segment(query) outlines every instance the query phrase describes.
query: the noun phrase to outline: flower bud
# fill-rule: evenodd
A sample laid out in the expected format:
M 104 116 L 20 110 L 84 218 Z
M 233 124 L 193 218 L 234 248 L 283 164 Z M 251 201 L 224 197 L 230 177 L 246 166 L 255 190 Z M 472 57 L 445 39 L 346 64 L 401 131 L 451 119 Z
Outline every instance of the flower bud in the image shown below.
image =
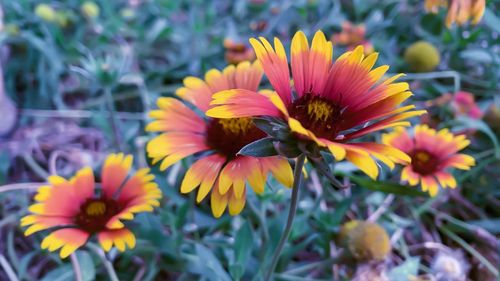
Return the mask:
M 17 36 L 19 34 L 20 30 L 18 25 L 14 24 L 6 24 L 4 27 L 3 31 L 9 35 L 10 36 Z
M 391 245 L 387 232 L 379 224 L 363 221 L 351 221 L 342 226 L 339 240 L 343 236 L 350 254 L 356 259 L 360 261 L 379 260 L 385 259 L 391 251 Z
M 90 1 L 87 1 L 82 4 L 80 9 L 83 15 L 87 18 L 91 19 L 96 18 L 98 17 L 100 13 L 100 9 L 98 5 L 94 2 Z
M 38 17 L 47 22 L 55 22 L 56 20 L 56 13 L 54 9 L 50 6 L 46 4 L 38 4 L 35 9 L 35 13 Z
M 407 64 L 410 66 L 411 70 L 418 72 L 427 72 L 432 71 L 439 65 L 440 61 L 440 55 L 436 47 L 430 43 L 425 41 L 418 41 L 407 48 L 404 55 L 404 58 Z

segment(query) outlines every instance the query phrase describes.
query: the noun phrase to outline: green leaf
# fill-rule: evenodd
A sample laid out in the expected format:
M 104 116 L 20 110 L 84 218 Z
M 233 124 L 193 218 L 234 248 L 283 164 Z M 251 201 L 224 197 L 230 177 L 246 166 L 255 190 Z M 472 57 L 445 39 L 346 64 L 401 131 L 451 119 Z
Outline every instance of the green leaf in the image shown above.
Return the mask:
M 91 256 L 87 251 L 84 251 L 80 250 L 82 251 L 77 251 L 76 256 L 77 254 L 77 259 L 81 269 L 82 277 L 83 281 L 90 281 L 95 280 L 96 275 L 95 266 Z
M 248 221 L 242 225 L 236 234 L 234 246 L 235 256 L 235 261 L 231 268 L 230 272 L 233 278 L 237 280 L 243 276 L 248 260 L 250 257 L 253 244 L 253 232 L 251 227 Z
M 395 183 L 389 182 L 375 181 L 351 175 L 349 176 L 351 180 L 360 186 L 374 191 L 378 191 L 391 194 L 411 196 L 417 196 L 428 197 L 428 194 L 418 189 L 418 187 L 412 187 Z
M 483 228 L 489 232 L 495 235 L 498 234 L 500 234 L 500 219 L 485 219 L 481 220 L 467 221 L 468 225 L 469 224 Z
M 65 264 L 67 265 L 60 266 L 46 274 L 43 279 L 40 280 L 42 281 L 71 281 L 75 280 L 75 279 L 72 267 L 70 264 Z
M 495 150 L 495 154 L 496 158 L 500 158 L 500 146 L 497 138 L 495 134 L 491 129 L 484 121 L 465 117 L 462 116 L 457 118 L 457 122 L 462 125 L 462 128 L 456 127 L 455 129 L 459 130 L 468 129 L 474 129 L 478 130 L 482 132 L 489 137 L 494 146 Z
M 468 61 L 475 61 L 481 63 L 485 63 L 490 64 L 495 58 L 493 54 L 483 49 L 469 49 L 471 50 L 466 50 L 461 52 L 460 55 L 461 58 Z
M 238 153 L 240 155 L 259 157 L 263 157 L 274 156 L 278 154 L 275 149 L 273 142 L 273 138 L 269 137 L 268 137 L 253 142 L 243 147 Z
M 408 276 L 416 276 L 418 272 L 418 270 L 420 263 L 420 258 L 418 257 L 410 257 L 402 264 L 392 269 L 388 274 L 389 280 L 396 281 L 405 281 L 409 280 Z
M 483 19 L 485 24 L 489 26 L 490 28 L 494 30 L 498 33 L 500 33 L 500 20 L 494 13 L 491 9 L 486 8 L 485 10 Z
M 193 261 L 188 265 L 188 270 L 193 273 L 200 275 L 209 280 L 214 281 L 230 281 L 231 279 L 216 256 L 215 256 L 211 250 L 200 244 L 196 244 L 195 248 L 197 254 L 189 258 Z

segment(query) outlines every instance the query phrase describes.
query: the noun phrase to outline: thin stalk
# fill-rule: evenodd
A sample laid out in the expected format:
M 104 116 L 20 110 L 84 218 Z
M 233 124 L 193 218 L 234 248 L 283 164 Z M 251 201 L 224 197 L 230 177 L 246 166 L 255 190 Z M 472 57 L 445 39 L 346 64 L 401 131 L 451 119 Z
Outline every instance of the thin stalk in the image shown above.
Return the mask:
M 11 184 L 0 186 L 0 193 L 17 190 L 21 190 L 34 189 L 38 188 L 41 186 L 45 185 L 47 183 L 43 183 L 33 182 L 31 183 L 21 183 Z
M 109 280 L 114 281 L 120 281 L 114 269 L 112 264 L 106 256 L 103 250 L 100 248 L 92 244 L 88 243 L 87 246 L 89 248 L 95 253 L 96 253 L 103 263 L 109 277 Z
M 440 71 L 442 72 L 438 72 L 416 73 L 408 73 L 407 75 L 400 78 L 401 81 L 410 80 L 424 80 L 442 78 L 452 78 L 454 82 L 454 91 L 455 93 L 459 91 L 460 91 L 461 78 L 459 73 L 455 71 Z
M 81 268 L 79 263 L 75 252 L 73 252 L 70 256 L 71 261 L 76 281 L 81 281 L 83 280 L 82 275 Z
M 106 98 L 108 110 L 110 115 L 110 123 L 112 128 L 113 134 L 113 140 L 116 147 L 119 151 L 123 151 L 123 146 L 121 141 L 119 129 L 118 124 L 118 120 L 115 114 L 115 109 L 113 97 L 110 88 L 106 87 L 104 89 L 104 94 Z
M 298 204 L 299 192 L 300 184 L 302 177 L 302 172 L 306 156 L 303 154 L 301 154 L 296 161 L 294 172 L 294 180 L 292 190 L 292 196 L 286 225 L 279 242 L 277 246 L 273 255 L 271 263 L 265 276 L 265 281 L 271 280 L 273 274 L 276 266 L 278 262 L 282 251 L 284 246 L 287 241 L 291 231 Z
M 5 272 L 10 281 L 19 281 L 18 277 L 17 276 L 12 267 L 5 257 L 1 254 L 0 255 L 0 265 L 1 267 Z

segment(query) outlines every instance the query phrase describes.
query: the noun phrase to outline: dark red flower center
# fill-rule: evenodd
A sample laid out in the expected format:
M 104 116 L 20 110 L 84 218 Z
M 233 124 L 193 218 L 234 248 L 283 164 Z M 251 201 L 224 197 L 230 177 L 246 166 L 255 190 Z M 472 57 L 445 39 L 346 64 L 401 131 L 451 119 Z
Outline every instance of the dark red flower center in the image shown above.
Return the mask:
M 99 232 L 106 229 L 106 225 L 111 218 L 117 214 L 118 214 L 121 208 L 115 200 L 111 199 L 103 199 L 105 198 L 98 199 L 92 198 L 88 199 L 81 205 L 79 214 L 75 218 L 75 224 L 86 231 L 90 233 L 94 233 Z
M 315 136 L 331 140 L 334 140 L 337 136 L 340 130 L 340 125 L 342 112 L 341 107 L 335 104 L 331 101 L 322 97 L 310 94 L 306 94 L 296 100 L 290 105 L 288 109 L 290 116 L 299 121 L 303 127 L 309 130 L 315 134 Z
M 425 150 L 419 150 L 415 150 L 410 153 L 410 156 L 412 160 L 411 164 L 412 166 L 412 170 L 421 175 L 427 175 L 432 174 L 438 171 L 440 162 L 438 157 L 429 152 Z
M 216 151 L 224 155 L 230 159 L 235 157 L 237 153 L 246 145 L 266 136 L 267 135 L 255 126 L 251 118 L 232 118 L 230 119 L 211 119 L 208 125 L 207 132 L 207 145 Z

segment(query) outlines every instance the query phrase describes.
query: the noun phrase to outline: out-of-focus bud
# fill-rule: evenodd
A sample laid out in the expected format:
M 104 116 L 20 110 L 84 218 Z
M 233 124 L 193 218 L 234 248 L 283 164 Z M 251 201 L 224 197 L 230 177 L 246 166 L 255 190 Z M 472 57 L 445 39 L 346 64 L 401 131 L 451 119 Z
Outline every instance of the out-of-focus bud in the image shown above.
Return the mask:
M 90 1 L 87 1 L 83 3 L 80 8 L 81 12 L 85 17 L 89 19 L 93 19 L 98 17 L 100 13 L 100 9 L 98 5 L 94 2 Z
M 250 24 L 250 28 L 255 31 L 262 31 L 266 29 L 268 24 L 267 25 L 267 21 L 263 20 L 259 20 L 261 21 L 252 21 Z
M 497 135 L 500 135 L 500 108 L 494 103 L 488 107 L 488 109 L 484 116 L 484 120 L 494 131 Z
M 56 20 L 56 13 L 54 9 L 50 6 L 46 4 L 38 4 L 35 8 L 35 13 L 38 17 L 47 22 L 55 22 Z
M 433 275 L 437 277 L 437 281 L 466 281 L 467 272 L 470 266 L 466 262 L 464 258 L 462 253 L 458 251 L 454 252 L 446 252 L 440 251 L 435 257 L 432 263 L 431 268 Z
M 120 12 L 120 14 L 124 19 L 129 20 L 134 19 L 136 15 L 134 10 L 130 8 L 123 8 Z
M 20 30 L 19 26 L 15 24 L 6 24 L 3 28 L 3 32 L 4 32 L 10 36 L 17 36 L 19 34 Z
M 70 18 L 68 14 L 67 13 L 62 11 L 58 11 L 57 13 L 56 11 L 56 21 L 59 26 L 63 28 L 67 27 L 70 23 Z
M 347 244 L 347 248 L 352 256 L 359 261 L 371 261 L 369 260 L 377 261 L 385 259 L 391 251 L 391 247 L 389 237 L 386 231 L 379 225 L 375 223 L 363 221 L 352 221 L 343 225 L 339 235 L 339 239 L 342 239 L 346 242 L 340 244 Z
M 224 47 L 226 48 L 225 57 L 226 61 L 231 64 L 237 64 L 243 61 L 251 61 L 255 60 L 255 54 L 252 48 L 243 43 L 236 42 L 230 39 L 224 39 Z
M 407 48 L 404 55 L 404 58 L 407 64 L 410 66 L 411 70 L 418 72 L 428 72 L 433 70 L 439 65 L 440 61 L 440 56 L 439 52 L 435 46 L 430 43 L 426 41 L 418 41 Z

